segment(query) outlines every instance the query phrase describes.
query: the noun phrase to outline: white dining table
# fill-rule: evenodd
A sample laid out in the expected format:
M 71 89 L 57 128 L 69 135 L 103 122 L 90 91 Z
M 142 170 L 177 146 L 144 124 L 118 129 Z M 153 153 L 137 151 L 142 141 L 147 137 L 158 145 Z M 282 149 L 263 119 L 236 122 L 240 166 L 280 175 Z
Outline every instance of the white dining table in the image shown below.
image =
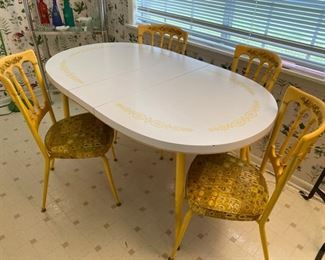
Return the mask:
M 159 149 L 171 151 L 176 153 L 175 211 L 176 221 L 175 235 L 177 234 L 182 223 L 185 174 L 185 154 L 207 154 L 228 152 L 248 145 L 258 140 L 270 131 L 277 114 L 277 104 L 273 96 L 261 86 L 254 81 L 225 69 L 170 51 L 156 47 L 131 43 L 99 43 L 73 48 L 59 53 L 50 58 L 46 64 L 46 72 L 52 84 L 68 97 L 78 103 L 95 116 L 116 130 L 136 140 Z

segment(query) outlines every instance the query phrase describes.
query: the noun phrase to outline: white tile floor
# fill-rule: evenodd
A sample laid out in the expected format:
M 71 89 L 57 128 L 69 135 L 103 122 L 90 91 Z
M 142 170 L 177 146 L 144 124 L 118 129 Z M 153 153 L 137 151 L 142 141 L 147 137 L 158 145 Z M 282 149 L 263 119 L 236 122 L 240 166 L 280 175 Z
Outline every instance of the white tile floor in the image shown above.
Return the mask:
M 115 207 L 113 199 L 107 186 L 100 159 L 78 160 L 56 160 L 55 171 L 51 174 L 46 214 L 40 212 L 43 168 L 43 160 L 20 114 L 16 113 L 0 118 L 0 259 L 51 259 L 55 260 L 88 259 L 150 259 L 167 258 L 172 245 L 174 221 L 173 206 L 174 174 L 175 162 L 168 159 L 161 161 L 157 150 L 138 143 L 120 134 L 116 148 L 119 162 L 111 162 L 113 174 L 122 203 L 120 208 Z M 287 186 L 272 214 L 270 223 L 266 225 L 271 259 L 314 259 L 319 248 L 325 241 L 325 210 L 324 203 L 313 199 L 307 202 L 300 197 L 296 189 Z M 263 259 L 257 223 L 232 222 L 208 218 L 194 217 L 187 232 L 181 249 L 177 255 L 177 259 Z M 56 94 L 54 105 L 55 111 L 58 118 L 62 117 L 61 101 Z M 80 107 L 72 106 L 73 113 L 80 113 Z M 269 184 L 273 184 L 272 176 L 268 176 Z M 41 128 L 45 130 L 49 123 L 44 123 Z

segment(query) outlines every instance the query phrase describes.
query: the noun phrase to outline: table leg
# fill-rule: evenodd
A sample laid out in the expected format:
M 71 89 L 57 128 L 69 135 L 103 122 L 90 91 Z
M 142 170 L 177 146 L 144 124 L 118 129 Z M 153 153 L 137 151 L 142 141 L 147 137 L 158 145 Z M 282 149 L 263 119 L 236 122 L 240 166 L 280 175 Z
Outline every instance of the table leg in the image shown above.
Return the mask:
M 176 155 L 176 173 L 175 194 L 175 215 L 176 219 L 175 226 L 175 240 L 177 236 L 179 232 L 182 223 L 183 215 L 183 205 L 184 195 L 185 175 L 185 154 L 183 153 L 178 152 Z
M 62 95 L 63 108 L 64 114 L 64 118 L 68 118 L 70 116 L 69 105 L 69 101 L 68 97 L 63 94 Z

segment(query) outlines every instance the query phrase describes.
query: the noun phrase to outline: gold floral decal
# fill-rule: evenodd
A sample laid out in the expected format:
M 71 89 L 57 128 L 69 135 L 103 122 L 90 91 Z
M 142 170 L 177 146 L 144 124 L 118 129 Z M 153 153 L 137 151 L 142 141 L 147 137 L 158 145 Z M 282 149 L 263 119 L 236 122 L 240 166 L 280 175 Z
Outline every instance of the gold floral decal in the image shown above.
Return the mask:
M 95 50 L 102 49 L 107 47 L 107 45 L 103 45 L 99 46 L 95 45 L 97 46 L 90 46 L 88 47 L 87 45 L 87 48 L 83 48 L 77 51 L 75 51 L 72 53 L 71 53 L 69 57 L 71 58 L 72 57 L 80 54 L 81 53 L 89 52 L 90 51 Z
M 0 68 L 0 72 L 3 74 L 7 68 L 8 69 L 11 65 L 18 63 L 22 60 L 23 57 L 22 56 L 18 56 L 16 57 L 15 57 L 12 59 L 5 61 L 3 64 Z
M 242 127 L 245 125 L 258 115 L 258 113 L 260 109 L 260 105 L 258 101 L 256 99 L 254 102 L 248 110 L 247 112 L 246 112 L 241 116 L 228 123 L 224 124 L 220 124 L 214 127 L 210 128 L 209 127 L 209 131 L 226 131 L 230 129 Z
M 116 103 L 116 106 L 126 113 L 135 120 L 142 121 L 147 124 L 149 124 L 154 127 L 161 128 L 169 130 L 184 132 L 192 132 L 193 130 L 194 129 L 184 127 L 176 126 L 162 121 L 157 119 L 154 119 L 149 116 L 144 114 L 145 113 L 138 112 L 129 107 L 126 106 L 120 103 Z
M 252 87 L 240 81 L 235 79 L 234 82 L 235 83 L 244 89 L 252 95 L 255 95 L 255 92 Z
M 67 65 L 65 60 L 63 60 L 60 65 L 61 70 L 65 73 L 67 77 L 68 77 L 74 81 L 75 81 L 81 84 L 82 84 L 86 83 L 79 78 L 72 72 L 70 70 Z M 84 49 L 83 49 L 76 51 L 69 55 L 69 58 L 79 55 L 81 53 L 83 53 L 94 50 L 95 49 L 99 49 L 107 47 L 105 46 L 107 45 L 103 45 L 101 46 L 92 46 L 88 48 Z
M 79 78 L 72 72 L 70 70 L 67 65 L 65 60 L 63 60 L 60 65 L 60 68 L 66 75 L 68 77 L 74 81 L 75 81 L 81 84 L 82 84 L 86 83 Z M 69 55 L 69 58 L 79 55 L 81 53 L 83 53 L 91 51 L 96 49 L 96 50 L 107 47 L 106 45 L 101 45 L 103 46 L 92 46 L 88 48 L 79 50 L 78 51 L 74 51 L 73 53 Z
M 84 83 L 81 79 L 76 76 L 73 72 L 71 72 L 67 65 L 65 60 L 60 63 L 60 68 L 66 75 L 68 77 L 74 81 L 79 83 L 82 84 Z

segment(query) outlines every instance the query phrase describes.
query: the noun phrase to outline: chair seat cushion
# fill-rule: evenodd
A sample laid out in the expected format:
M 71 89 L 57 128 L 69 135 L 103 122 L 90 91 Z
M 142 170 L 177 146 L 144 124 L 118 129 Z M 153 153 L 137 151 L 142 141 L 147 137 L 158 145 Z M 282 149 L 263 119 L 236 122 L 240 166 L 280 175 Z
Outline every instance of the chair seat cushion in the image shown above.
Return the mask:
M 225 219 L 236 220 L 257 220 L 263 211 L 269 198 L 266 181 L 261 173 L 253 166 L 248 163 L 244 162 L 237 158 L 227 154 L 215 154 L 213 155 L 201 155 L 197 156 L 191 165 L 188 173 L 187 186 L 187 196 L 190 208 L 197 214 L 202 215 Z
M 48 131 L 45 137 L 45 144 L 51 157 L 58 158 L 73 158 L 77 159 L 86 158 L 97 157 L 105 154 L 112 144 L 114 134 L 114 130 L 96 118 L 96 117 L 89 113 L 85 113 L 67 118 L 59 121 L 52 126 Z

